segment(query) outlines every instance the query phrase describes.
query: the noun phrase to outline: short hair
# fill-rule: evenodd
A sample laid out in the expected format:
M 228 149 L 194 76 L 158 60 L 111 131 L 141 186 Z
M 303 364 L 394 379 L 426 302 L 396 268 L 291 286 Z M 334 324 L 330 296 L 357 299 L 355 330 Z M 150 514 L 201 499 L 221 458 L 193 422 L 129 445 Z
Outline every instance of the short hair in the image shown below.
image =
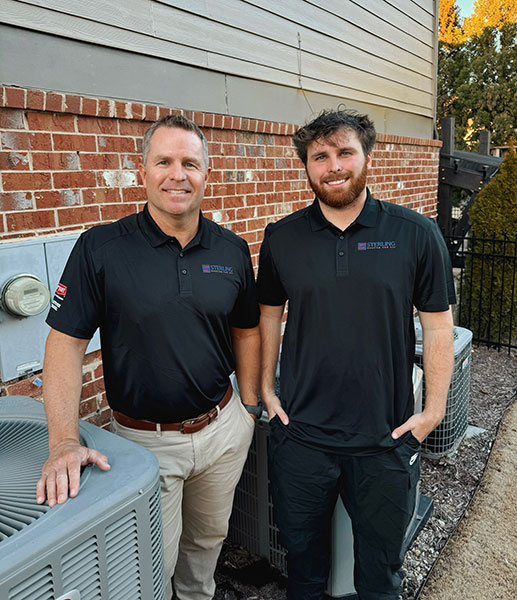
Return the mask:
M 371 119 L 365 114 L 360 114 L 353 110 L 344 109 L 340 110 L 324 110 L 314 119 L 296 131 L 292 138 L 298 156 L 306 166 L 307 162 L 307 148 L 313 141 L 328 138 L 341 129 L 355 132 L 360 140 L 364 155 L 367 156 L 371 151 L 375 143 L 376 137 L 376 133 L 374 125 Z
M 163 127 L 184 129 L 184 130 L 194 132 L 200 139 L 202 143 L 203 161 L 204 159 L 205 167 L 207 170 L 209 165 L 208 150 L 208 144 L 206 138 L 200 128 L 191 120 L 181 115 L 167 115 L 152 124 L 146 131 L 143 137 L 142 146 L 142 157 L 143 163 L 145 166 L 149 151 L 152 137 L 158 128 Z

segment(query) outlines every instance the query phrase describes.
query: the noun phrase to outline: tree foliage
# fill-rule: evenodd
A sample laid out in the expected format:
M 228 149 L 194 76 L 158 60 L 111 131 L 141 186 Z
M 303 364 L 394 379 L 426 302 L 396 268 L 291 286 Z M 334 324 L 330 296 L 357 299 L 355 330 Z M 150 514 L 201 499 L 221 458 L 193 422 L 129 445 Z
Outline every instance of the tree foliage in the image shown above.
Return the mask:
M 467 37 L 480 36 L 485 28 L 488 27 L 500 29 L 507 23 L 515 22 L 517 18 L 517 0 L 475 0 L 472 14 L 464 20 L 463 27 L 463 31 Z
M 449 45 L 454 45 L 462 43 L 466 38 L 461 28 L 459 10 L 455 0 L 440 0 L 439 5 L 439 28 L 438 37 L 439 41 Z
M 501 165 L 498 173 L 479 193 L 470 212 L 470 219 L 473 236 L 469 246 L 469 251 L 464 273 L 469 275 L 469 281 L 462 284 L 460 322 L 473 330 L 477 339 L 493 342 L 506 339 L 511 343 L 515 343 L 517 336 L 517 312 L 515 304 L 517 300 L 517 272 L 515 266 L 515 243 L 517 239 L 517 155 L 511 143 L 510 152 Z
M 477 150 L 480 130 L 486 129 L 492 132 L 492 145 L 506 145 L 517 125 L 517 23 L 513 22 L 496 27 L 484 27 L 479 35 L 475 35 L 458 44 L 440 42 L 439 47 L 437 113 L 438 124 L 442 117 L 455 117 L 455 144 L 458 149 Z

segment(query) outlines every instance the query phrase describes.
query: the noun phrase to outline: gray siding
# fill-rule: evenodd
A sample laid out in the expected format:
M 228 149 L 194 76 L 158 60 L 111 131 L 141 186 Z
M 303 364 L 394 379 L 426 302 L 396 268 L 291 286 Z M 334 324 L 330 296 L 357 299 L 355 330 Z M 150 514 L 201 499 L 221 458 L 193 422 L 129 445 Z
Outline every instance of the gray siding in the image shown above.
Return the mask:
M 98 46 L 108 62 L 121 54 L 144 57 L 135 63 L 141 66 L 173 61 L 172 76 L 176 84 L 185 76 L 185 84 L 201 85 L 206 99 L 185 107 L 228 113 L 231 105 L 244 115 L 239 98 L 227 98 L 230 88 L 243 88 L 238 79 L 255 80 L 270 96 L 281 88 L 290 88 L 293 99 L 306 93 L 312 108 L 344 102 L 348 105 L 372 107 L 384 114 L 405 113 L 411 122 L 426 124 L 425 129 L 432 128 L 435 91 L 435 30 L 436 0 L 370 0 L 361 2 L 348 0 L 125 0 L 0 0 L 0 21 L 13 28 L 23 28 L 29 33 L 44 34 L 58 45 L 66 41 Z M 68 91 L 67 77 L 72 79 L 71 66 L 62 72 L 61 91 Z M 4 76 L 15 78 L 15 67 L 3 66 L 2 83 L 17 83 L 4 80 Z M 98 83 L 96 63 L 91 65 L 89 79 L 95 89 Z M 213 86 L 216 99 L 216 111 L 205 91 Z M 132 89 L 113 96 L 140 95 L 134 83 Z M 130 77 L 147 79 L 140 70 L 134 69 Z M 160 80 L 154 84 L 157 101 L 162 102 L 159 90 Z M 105 94 L 106 85 L 96 91 L 90 88 L 89 94 Z M 112 75 L 114 85 L 121 76 L 115 70 Z M 20 48 L 19 61 L 24 63 L 24 49 Z M 30 74 L 30 64 L 19 73 Z M 296 114 L 285 120 L 300 121 Z M 76 66 L 83 71 L 89 66 Z

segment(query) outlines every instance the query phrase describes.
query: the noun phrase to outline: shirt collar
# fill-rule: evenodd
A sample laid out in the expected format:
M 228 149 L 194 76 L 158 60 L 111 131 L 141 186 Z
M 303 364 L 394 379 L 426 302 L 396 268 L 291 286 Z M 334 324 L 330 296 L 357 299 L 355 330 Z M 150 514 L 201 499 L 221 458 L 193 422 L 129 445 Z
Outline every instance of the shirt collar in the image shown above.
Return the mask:
M 157 247 L 166 243 L 174 239 L 173 237 L 168 235 L 161 230 L 149 213 L 148 204 L 146 204 L 142 212 L 138 214 L 138 222 L 141 229 L 151 245 Z M 192 240 L 188 243 L 187 247 L 191 247 L 199 245 L 205 248 L 210 248 L 210 231 L 205 219 L 200 210 L 199 217 L 199 225 L 197 233 Z
M 372 197 L 369 189 L 367 187 L 367 195 L 365 203 L 359 215 L 354 222 L 366 227 L 375 227 L 377 220 L 377 216 L 381 209 L 380 203 Z M 323 214 L 320 207 L 319 201 L 315 198 L 313 203 L 309 208 L 309 220 L 313 231 L 321 230 L 327 227 L 335 228 L 326 218 Z

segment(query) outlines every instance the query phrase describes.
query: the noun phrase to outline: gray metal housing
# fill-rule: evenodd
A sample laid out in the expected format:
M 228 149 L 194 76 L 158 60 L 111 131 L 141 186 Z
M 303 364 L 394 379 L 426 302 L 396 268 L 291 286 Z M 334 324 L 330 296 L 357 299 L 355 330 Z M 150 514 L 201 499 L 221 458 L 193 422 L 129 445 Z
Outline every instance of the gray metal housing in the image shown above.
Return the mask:
M 81 488 L 78 496 L 52 508 L 35 504 L 35 486 L 48 453 L 47 427 L 42 404 L 31 398 L 20 396 L 0 397 L 0 598 L 7 600 L 55 600 L 77 589 L 81 600 L 164 600 L 165 596 L 159 479 L 158 463 L 154 455 L 142 447 L 85 422 L 80 421 L 80 435 L 84 444 L 107 455 L 111 466 L 110 471 L 104 472 L 96 467 L 86 467 L 81 476 Z

